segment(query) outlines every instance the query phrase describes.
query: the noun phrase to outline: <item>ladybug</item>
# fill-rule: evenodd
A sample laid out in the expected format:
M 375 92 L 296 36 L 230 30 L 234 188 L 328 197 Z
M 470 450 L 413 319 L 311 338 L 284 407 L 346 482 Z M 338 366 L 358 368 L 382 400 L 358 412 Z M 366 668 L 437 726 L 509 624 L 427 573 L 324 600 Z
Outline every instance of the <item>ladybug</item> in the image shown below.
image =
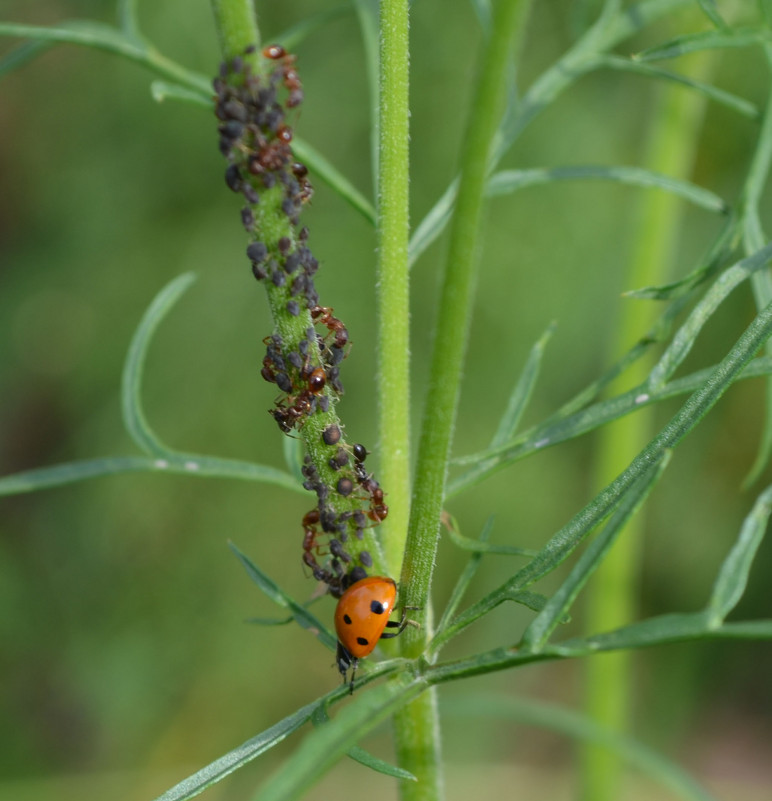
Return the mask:
M 403 609 L 403 618 L 399 622 L 389 620 L 389 615 L 393 610 L 397 594 L 396 584 L 392 578 L 372 576 L 361 579 L 349 587 L 339 599 L 335 613 L 335 626 L 338 639 L 336 657 L 337 666 L 346 684 L 348 670 L 351 669 L 350 691 L 353 693 L 354 678 L 359 659 L 368 656 L 375 648 L 379 640 L 395 637 L 403 631 L 407 624 Z M 399 629 L 395 632 L 383 633 L 387 627 Z

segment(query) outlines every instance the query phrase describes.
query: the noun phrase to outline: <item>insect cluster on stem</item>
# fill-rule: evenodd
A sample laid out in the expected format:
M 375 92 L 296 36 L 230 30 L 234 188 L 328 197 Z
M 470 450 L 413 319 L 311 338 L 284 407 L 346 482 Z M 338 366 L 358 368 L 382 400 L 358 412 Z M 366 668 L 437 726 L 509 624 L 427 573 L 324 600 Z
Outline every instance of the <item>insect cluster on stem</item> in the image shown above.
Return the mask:
M 214 84 L 220 150 L 229 162 L 224 178 L 228 187 L 245 198 L 240 218 L 250 239 L 246 252 L 254 277 L 266 287 L 277 330 L 263 340 L 266 348 L 261 370 L 262 377 L 281 391 L 270 412 L 283 434 L 300 431 L 309 449 L 302 469 L 305 489 L 315 492 L 318 504 L 303 517 L 302 562 L 338 598 L 355 582 L 366 577 L 373 560 L 365 542 L 364 531 L 382 521 L 388 513 L 383 490 L 363 465 L 368 451 L 361 445 L 348 446 L 333 407 L 343 392 L 339 367 L 350 351 L 349 331 L 331 307 L 321 306 L 313 278 L 320 265 L 308 246 L 309 229 L 300 226 L 299 214 L 313 196 L 307 168 L 295 159 L 291 147 L 294 133 L 291 123 L 303 100 L 302 84 L 292 55 L 279 45 L 268 45 L 258 55 L 252 47 L 222 66 Z

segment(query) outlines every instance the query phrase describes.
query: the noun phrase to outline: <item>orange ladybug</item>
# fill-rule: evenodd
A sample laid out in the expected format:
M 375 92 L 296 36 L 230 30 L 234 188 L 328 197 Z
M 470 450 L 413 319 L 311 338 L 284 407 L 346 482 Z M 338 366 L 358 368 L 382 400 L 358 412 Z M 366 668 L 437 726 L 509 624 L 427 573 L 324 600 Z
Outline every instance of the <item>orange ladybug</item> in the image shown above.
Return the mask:
M 392 578 L 372 576 L 362 579 L 356 582 L 344 592 L 338 602 L 335 613 L 335 626 L 338 639 L 336 658 L 336 662 L 345 684 L 348 670 L 352 670 L 350 685 L 352 694 L 355 674 L 359 659 L 368 656 L 375 648 L 379 639 L 393 638 L 402 632 L 407 624 L 404 614 L 400 622 L 389 620 L 389 616 L 393 610 L 397 594 L 396 584 Z M 395 632 L 383 633 L 387 627 L 399 629 Z

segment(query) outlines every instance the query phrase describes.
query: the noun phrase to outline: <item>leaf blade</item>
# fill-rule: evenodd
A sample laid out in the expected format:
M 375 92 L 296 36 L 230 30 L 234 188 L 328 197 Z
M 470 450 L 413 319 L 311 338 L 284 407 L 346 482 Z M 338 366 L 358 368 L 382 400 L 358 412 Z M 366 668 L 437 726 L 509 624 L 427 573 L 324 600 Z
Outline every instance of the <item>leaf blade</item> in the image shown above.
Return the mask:
M 169 448 L 161 442 L 149 426 L 142 407 L 141 396 L 142 373 L 151 340 L 161 322 L 181 296 L 197 278 L 191 273 L 184 273 L 171 281 L 159 292 L 148 307 L 139 324 L 131 341 L 124 365 L 121 384 L 121 401 L 124 424 L 130 436 L 140 449 L 151 456 L 165 456 L 171 452 Z

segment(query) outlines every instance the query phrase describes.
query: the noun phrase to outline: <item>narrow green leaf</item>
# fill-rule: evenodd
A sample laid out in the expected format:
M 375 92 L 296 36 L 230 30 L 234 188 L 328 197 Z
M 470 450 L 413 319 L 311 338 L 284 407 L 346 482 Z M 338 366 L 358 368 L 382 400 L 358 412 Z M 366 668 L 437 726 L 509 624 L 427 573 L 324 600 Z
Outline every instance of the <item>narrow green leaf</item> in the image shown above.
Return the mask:
M 702 9 L 705 14 L 717 28 L 724 31 L 728 31 L 728 26 L 719 13 L 716 0 L 698 0 L 699 3 Z
M 708 616 L 703 612 L 695 613 L 676 613 L 661 615 L 627 625 L 612 631 L 583 638 L 575 638 L 559 643 L 546 646 L 542 653 L 559 655 L 565 657 L 587 656 L 598 652 L 647 647 L 710 637 L 713 633 L 708 623 Z
M 346 755 L 355 761 L 377 772 L 397 778 L 415 781 L 418 780 L 412 773 L 389 763 L 374 756 L 364 749 L 358 746 L 354 746 L 347 751 Z M 312 722 L 314 726 L 329 722 L 330 718 L 325 707 L 320 705 L 315 712 L 312 718 Z
M 314 148 L 304 140 L 296 137 L 292 143 L 293 152 L 297 155 L 298 159 L 304 163 L 312 173 L 312 177 L 317 176 L 324 181 L 345 200 L 365 217 L 371 224 L 375 224 L 376 216 L 374 207 L 353 185 L 345 176 Z
M 698 333 L 730 293 L 754 272 L 767 265 L 772 257 L 772 243 L 768 245 L 722 272 L 691 313 L 674 337 L 672 342 L 650 374 L 648 385 L 649 389 L 654 390 L 661 388 L 690 352 Z
M 737 604 L 745 591 L 752 563 L 766 531 L 770 514 L 772 510 L 772 485 L 759 496 L 750 513 L 746 518 L 741 529 L 739 537 L 722 565 L 714 585 L 707 609 L 709 624 L 713 627 L 718 627 Z
M 472 465 L 471 469 L 449 483 L 448 496 L 453 496 L 475 485 L 496 471 L 523 459 L 537 451 L 556 445 L 596 429 L 607 423 L 654 403 L 694 391 L 707 381 L 714 370 L 714 366 L 670 382 L 657 392 L 649 392 L 645 387 L 639 387 L 621 395 L 598 403 L 564 418 L 552 418 L 520 435 L 515 441 L 495 450 L 482 452 L 454 460 L 456 464 Z M 772 357 L 760 357 L 753 360 L 738 376 L 738 380 L 770 375 L 772 371 Z
M 443 716 L 469 715 L 478 719 L 482 716 L 515 721 L 523 725 L 543 728 L 580 740 L 592 742 L 617 754 L 630 765 L 679 796 L 690 801 L 715 801 L 713 796 L 701 787 L 676 764 L 634 739 L 597 723 L 588 717 L 562 707 L 532 699 L 475 694 L 451 702 L 443 707 Z
M 490 447 L 495 448 L 502 445 L 514 437 L 521 418 L 530 399 L 539 374 L 542 359 L 545 348 L 555 329 L 557 323 L 553 322 L 532 348 L 525 365 L 514 387 L 506 410 L 499 423 L 498 428 L 491 442 Z
M 627 291 L 623 293 L 625 297 L 642 299 L 669 300 L 682 297 L 714 274 L 731 260 L 735 248 L 736 230 L 736 219 L 731 218 L 726 221 L 721 232 L 707 253 L 685 277 L 669 284 L 656 287 L 646 287 Z
M 412 781 L 417 781 L 417 777 L 410 772 L 376 757 L 358 746 L 354 746 L 348 750 L 347 756 L 365 766 L 379 773 L 401 779 Z
M 583 553 L 559 588 L 550 599 L 538 616 L 533 620 L 526 630 L 521 641 L 521 646 L 537 653 L 545 645 L 553 631 L 568 612 L 579 593 L 601 562 L 629 521 L 646 499 L 648 495 L 661 476 L 670 459 L 671 451 L 665 451 L 660 459 L 641 475 L 622 497 L 620 502 L 604 529 Z
M 21 67 L 52 47 L 54 43 L 41 40 L 33 40 L 24 42 L 8 51 L 0 60 L 0 76 L 7 74 Z
M 305 706 L 273 726 L 234 749 L 195 773 L 157 797 L 154 801 L 185 801 L 197 795 L 281 742 L 288 736 L 307 722 L 322 700 L 320 699 Z
M 322 643 L 331 650 L 335 649 L 337 640 L 327 628 L 310 612 L 290 596 L 261 570 L 232 543 L 228 543 L 230 548 L 241 562 L 250 577 L 270 599 L 280 606 L 289 610 L 300 626 L 314 634 Z
M 282 767 L 265 785 L 257 795 L 257 801 L 290 801 L 297 798 L 313 784 L 363 737 L 402 706 L 417 696 L 427 686 L 420 679 L 404 680 L 390 681 L 365 692 L 356 693 L 354 698 L 335 718 L 313 730 L 304 740 Z
M 665 451 L 674 447 L 686 436 L 709 411 L 772 333 L 772 302 L 753 321 L 724 359 L 710 375 L 703 385 L 692 394 L 673 418 L 635 458 L 628 467 L 551 538 L 536 557 L 510 579 L 483 599 L 479 605 L 493 606 L 513 593 L 526 588 L 553 570 L 566 559 L 583 539 L 612 512 L 628 489 Z
M 658 188 L 681 197 L 697 206 L 713 212 L 726 213 L 728 205 L 715 193 L 684 180 L 673 178 L 647 169 L 631 166 L 577 165 L 551 168 L 536 168 L 524 170 L 508 170 L 495 173 L 488 182 L 487 192 L 489 196 L 508 194 L 523 188 L 557 181 L 580 180 L 601 180 L 643 187 Z
M 502 589 L 502 591 L 491 593 L 465 610 L 454 619 L 440 632 L 435 635 L 430 647 L 431 651 L 435 653 L 447 642 L 459 634 L 466 628 L 505 602 L 510 601 L 522 605 L 535 612 L 540 612 L 546 607 L 548 600 L 544 595 L 527 590 L 513 589 Z M 563 616 L 559 622 L 568 622 L 568 616 Z
M 295 620 L 294 616 L 291 615 L 285 618 L 265 618 L 255 617 L 247 618 L 244 622 L 251 625 L 264 626 L 281 626 L 289 624 Z
M 706 50 L 729 48 L 742 48 L 757 44 L 771 41 L 767 32 L 756 28 L 747 28 L 728 30 L 713 30 L 679 36 L 640 52 L 633 56 L 637 61 L 646 62 L 675 58 L 689 53 Z M 711 0 L 699 0 L 702 6 L 713 4 Z
M 151 82 L 151 95 L 154 100 L 159 103 L 163 102 L 168 99 L 177 100 L 199 106 L 211 108 L 212 104 L 211 92 L 205 92 L 201 90 L 193 88 L 189 88 L 179 84 L 158 80 Z
M 679 83 L 692 89 L 704 95 L 713 101 L 751 119 L 757 119 L 760 115 L 758 107 L 745 99 L 700 81 L 694 80 L 686 76 L 648 64 L 638 60 L 633 60 L 617 56 L 605 56 L 599 59 L 600 65 L 614 70 L 634 73 L 646 77 L 650 77 Z
M 305 493 L 301 485 L 289 474 L 269 466 L 196 454 L 170 453 L 161 458 L 141 457 L 108 457 L 70 462 L 55 466 L 34 469 L 0 477 L 0 496 L 18 494 L 46 489 L 98 477 L 133 472 L 152 472 L 211 478 L 228 478 L 268 483 L 293 491 Z
M 141 401 L 141 380 L 148 348 L 152 337 L 160 323 L 182 294 L 186 291 L 196 278 L 193 273 L 186 273 L 179 276 L 164 287 L 153 300 L 144 315 L 132 339 L 123 369 L 121 393 L 123 418 L 128 433 L 140 449 L 153 456 L 166 456 L 171 450 L 161 442 L 150 428 L 143 411 Z
M 351 3 L 343 3 L 343 4 L 303 17 L 300 21 L 274 37 L 270 41 L 279 43 L 289 52 L 295 52 L 298 46 L 310 35 L 326 26 L 329 22 L 351 13 Z
M 480 550 L 473 552 L 458 579 L 435 630 L 435 639 L 442 634 L 455 614 L 457 609 L 467 590 L 482 560 L 483 554 Z M 490 516 L 484 526 L 477 541 L 479 545 L 486 545 L 492 531 L 494 519 Z M 449 514 L 444 522 L 447 528 L 454 531 L 456 535 L 461 536 L 456 520 Z M 430 650 L 434 651 L 433 642 L 430 646 Z

